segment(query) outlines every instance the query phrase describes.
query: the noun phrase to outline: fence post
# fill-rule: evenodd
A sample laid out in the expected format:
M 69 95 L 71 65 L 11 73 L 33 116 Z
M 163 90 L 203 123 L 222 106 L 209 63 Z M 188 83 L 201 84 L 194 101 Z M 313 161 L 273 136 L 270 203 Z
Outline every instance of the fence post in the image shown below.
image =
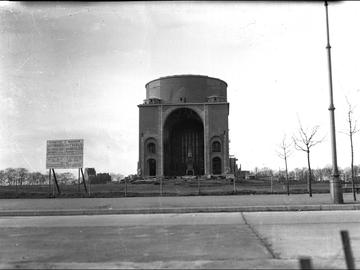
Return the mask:
M 127 177 L 125 177 L 124 180 L 125 184 L 125 188 L 124 193 L 125 191 L 124 196 L 127 197 Z
M 312 264 L 311 258 L 307 257 L 303 257 L 299 259 L 300 269 L 304 270 L 305 269 L 313 269 Z
M 236 178 L 234 175 L 233 184 L 233 192 L 235 195 L 236 191 Z
M 49 195 L 51 192 L 51 169 L 49 169 L 49 179 L 48 177 L 49 181 Z
M 78 168 L 78 191 L 80 194 L 80 168 Z
M 198 195 L 200 195 L 200 177 L 197 177 L 198 181 Z
M 352 254 L 352 250 L 351 248 L 349 234 L 347 230 L 342 230 L 341 232 L 340 230 L 344 252 L 347 268 L 348 269 L 355 269 L 355 264 L 354 259 Z
M 89 186 L 88 191 L 88 195 L 90 198 L 91 194 L 91 179 L 92 178 L 88 177 L 89 181 L 88 186 Z
M 163 181 L 161 180 L 163 180 L 161 176 L 160 178 L 160 196 L 164 195 L 163 194 Z

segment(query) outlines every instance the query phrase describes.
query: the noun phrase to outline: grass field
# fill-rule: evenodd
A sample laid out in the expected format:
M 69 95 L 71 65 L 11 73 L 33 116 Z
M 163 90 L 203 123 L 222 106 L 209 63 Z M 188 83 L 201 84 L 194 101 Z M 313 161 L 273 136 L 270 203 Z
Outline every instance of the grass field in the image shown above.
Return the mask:
M 166 179 L 161 182 L 157 179 L 133 181 L 125 184 L 124 182 L 118 183 L 98 184 L 89 186 L 87 183 L 87 192 L 85 192 L 85 188 L 83 184 L 79 185 L 68 185 L 60 184 L 60 193 L 59 195 L 54 185 L 42 185 L 0 186 L 0 198 L 35 198 L 62 197 L 115 197 L 168 196 L 186 196 L 209 195 L 253 194 L 287 194 L 286 184 L 276 181 L 272 181 L 260 179 L 244 180 L 236 180 L 234 185 L 233 179 L 187 179 L 181 178 L 179 179 Z M 306 182 L 290 181 L 290 194 L 300 194 L 307 193 L 307 186 Z M 312 187 L 312 193 L 329 193 L 329 182 L 313 182 Z M 344 192 L 351 192 L 351 184 L 343 184 Z

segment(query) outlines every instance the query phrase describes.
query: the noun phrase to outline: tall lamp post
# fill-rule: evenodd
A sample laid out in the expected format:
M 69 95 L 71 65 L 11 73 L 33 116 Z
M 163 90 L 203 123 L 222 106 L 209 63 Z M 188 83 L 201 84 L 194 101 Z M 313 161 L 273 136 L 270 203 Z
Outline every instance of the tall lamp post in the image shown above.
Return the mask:
M 332 178 L 330 181 L 330 191 L 332 202 L 336 204 L 343 204 L 343 197 L 342 188 L 339 176 L 338 168 L 337 163 L 336 142 L 335 123 L 335 117 L 334 112 L 335 108 L 333 102 L 333 95 L 332 78 L 331 57 L 331 53 L 330 49 L 331 49 L 329 38 L 329 33 L 328 10 L 328 5 L 326 0 L 325 3 L 326 16 L 327 38 L 327 46 L 326 46 L 328 58 L 329 81 L 330 99 L 329 111 L 330 111 L 331 146 L 332 150 L 332 166 L 333 164 L 332 173 Z

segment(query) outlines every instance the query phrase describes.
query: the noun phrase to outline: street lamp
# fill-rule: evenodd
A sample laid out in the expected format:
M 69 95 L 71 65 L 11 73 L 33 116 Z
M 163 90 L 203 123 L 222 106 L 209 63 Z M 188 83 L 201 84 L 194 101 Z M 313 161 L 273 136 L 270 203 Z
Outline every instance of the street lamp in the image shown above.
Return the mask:
M 331 53 L 330 49 L 331 49 L 329 38 L 329 33 L 328 10 L 328 5 L 326 0 L 325 2 L 326 17 L 327 37 L 327 44 L 326 48 L 328 53 L 328 59 L 329 79 L 330 101 L 329 109 L 330 113 L 330 129 L 331 137 L 332 159 L 332 163 L 333 167 L 332 172 L 332 179 L 330 179 L 330 191 L 332 202 L 336 204 L 343 204 L 343 199 L 342 188 L 339 176 L 338 168 L 337 163 L 336 142 L 335 125 L 335 120 L 334 111 L 335 109 L 333 101 L 332 73 L 331 64 Z

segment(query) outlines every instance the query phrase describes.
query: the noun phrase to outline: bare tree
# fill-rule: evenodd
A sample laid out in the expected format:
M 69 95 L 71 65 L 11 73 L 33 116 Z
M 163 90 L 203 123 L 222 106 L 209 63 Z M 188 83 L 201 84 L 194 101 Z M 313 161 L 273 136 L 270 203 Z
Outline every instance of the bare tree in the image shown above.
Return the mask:
M 307 181 L 308 183 L 308 188 L 309 196 L 312 197 L 312 191 L 311 184 L 312 176 L 310 162 L 310 149 L 316 145 L 322 142 L 324 138 L 320 140 L 315 140 L 315 136 L 319 130 L 319 126 L 314 126 L 310 132 L 304 130 L 302 126 L 300 120 L 299 122 L 299 126 L 298 135 L 297 137 L 293 136 L 293 141 L 296 149 L 299 150 L 303 151 L 307 153 L 308 173 Z
M 353 141 L 353 134 L 357 133 L 360 130 L 358 129 L 357 128 L 357 121 L 353 119 L 354 108 L 353 107 L 349 101 L 347 97 L 346 100 L 348 105 L 347 118 L 349 124 L 349 128 L 347 132 L 345 134 L 349 136 L 350 140 L 351 154 L 351 176 L 352 188 L 353 198 L 355 202 L 356 200 L 355 184 L 354 180 L 355 178 L 354 161 Z
M 4 185 L 6 181 L 6 175 L 4 170 L 0 170 L 0 185 Z
M 29 173 L 29 171 L 25 168 L 16 168 L 15 171 L 16 169 L 16 174 L 18 182 L 18 183 L 21 187 L 26 180 L 27 180 Z
M 291 143 L 287 143 L 286 140 L 286 135 L 284 135 L 282 142 L 279 146 L 280 150 L 281 151 L 277 151 L 278 156 L 282 159 L 284 159 L 285 165 L 286 179 L 287 187 L 287 191 L 288 197 L 290 194 L 290 185 L 289 181 L 288 172 L 287 160 L 288 158 L 291 154 L 291 148 L 290 150 Z
M 8 185 L 14 185 L 14 182 L 16 185 L 16 170 L 12 168 L 9 168 L 5 169 L 5 177 L 7 181 Z

